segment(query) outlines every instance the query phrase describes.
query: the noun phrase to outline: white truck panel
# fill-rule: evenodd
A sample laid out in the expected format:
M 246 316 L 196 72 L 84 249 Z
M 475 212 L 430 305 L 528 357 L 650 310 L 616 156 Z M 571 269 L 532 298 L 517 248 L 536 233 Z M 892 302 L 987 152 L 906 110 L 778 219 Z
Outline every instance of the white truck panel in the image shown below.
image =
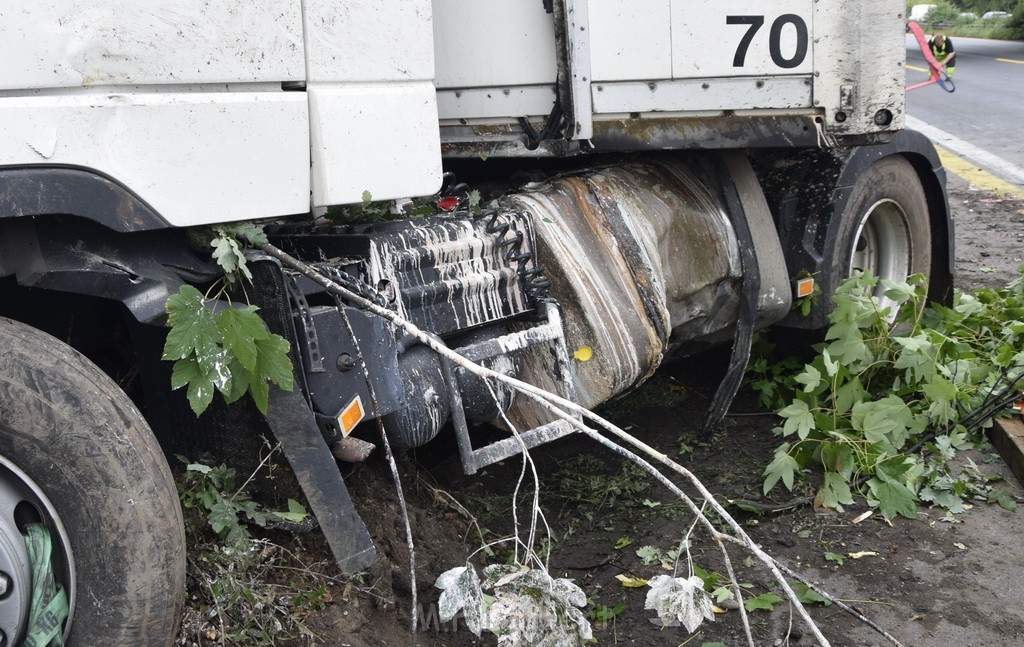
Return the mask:
M 815 34 L 814 65 L 820 72 L 814 79 L 814 105 L 823 107 L 825 123 L 828 129 L 836 132 L 866 130 L 871 129 L 873 116 L 882 109 L 892 112 L 892 122 L 888 129 L 898 129 L 904 127 L 905 71 L 902 64 L 905 59 L 905 28 L 904 5 L 885 2 L 850 2 L 844 4 L 841 11 L 828 6 L 815 6 Z M 841 111 L 845 117 L 841 120 L 836 117 Z
M 807 74 L 813 72 L 810 35 L 819 33 L 812 28 L 814 2 L 810 0 L 728 0 L 672 0 L 671 18 L 673 78 L 695 78 Z M 859 2 L 846 2 L 841 9 L 833 6 L 832 10 L 839 13 Z
M 589 0 L 591 42 L 600 45 L 591 49 L 591 66 L 594 82 L 645 79 L 668 79 L 672 77 L 672 33 L 670 17 L 670 0 L 635 0 L 627 3 L 620 0 Z
M 0 12 L 0 90 L 89 86 L 274 82 L 303 79 L 305 74 L 302 35 L 301 2 L 294 0 L 37 0 L 29 3 L 6 2 Z
M 377 0 L 305 0 L 304 6 L 307 35 L 307 80 L 312 83 L 329 82 L 428 81 L 434 79 L 434 50 L 430 0 L 403 0 L 399 2 L 381 2 Z
M 130 94 L 105 94 L 47 95 L 0 98 L 0 165 L 60 165 L 82 167 L 103 173 L 135 193 L 175 227 L 301 213 L 309 209 L 309 183 L 308 118 L 305 97 L 297 93 L 161 93 L 141 92 Z
M 312 200 L 314 206 L 361 202 L 364 191 L 368 191 L 374 200 L 433 194 L 440 188 L 442 173 L 440 151 L 440 139 L 434 86 L 429 82 L 358 84 L 333 86 L 318 84 L 307 88 L 310 109 L 312 164 Z
M 516 86 L 502 89 L 494 88 L 452 90 L 437 91 L 438 111 L 443 119 L 471 118 L 476 119 L 507 118 L 511 115 L 540 117 L 549 114 L 556 100 L 556 93 L 554 85 L 539 85 L 535 86 Z
M 671 112 L 681 111 L 694 112 L 710 112 L 721 111 L 723 105 L 733 110 L 774 109 L 801 109 L 810 106 L 812 85 L 810 76 L 804 77 L 769 77 L 763 80 L 748 78 L 720 78 L 703 81 L 695 79 L 653 82 L 622 82 L 595 84 L 593 95 L 594 110 L 598 113 Z
M 433 28 L 436 65 L 436 84 L 439 89 L 554 84 L 556 80 L 556 50 L 552 16 L 545 13 L 541 0 L 488 0 L 433 0 L 434 24 Z
M 434 75 L 433 27 L 430 0 L 404 0 L 400 2 L 381 2 L 377 0 L 304 0 L 308 79 L 306 90 L 310 108 L 310 133 L 312 206 L 360 202 L 365 190 L 376 200 L 432 194 L 440 188 L 441 168 L 437 100 L 432 80 Z

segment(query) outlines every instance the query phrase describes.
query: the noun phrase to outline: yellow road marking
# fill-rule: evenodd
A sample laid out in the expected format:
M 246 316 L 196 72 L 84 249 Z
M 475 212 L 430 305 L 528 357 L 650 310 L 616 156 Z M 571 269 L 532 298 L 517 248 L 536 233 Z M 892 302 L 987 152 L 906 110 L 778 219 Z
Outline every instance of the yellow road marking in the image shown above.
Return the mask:
M 910 70 L 916 71 L 919 72 L 926 72 L 930 71 L 926 68 L 923 68 L 912 65 L 907 64 L 905 67 Z
M 998 178 L 940 146 L 936 145 L 937 152 L 944 167 L 983 191 L 991 192 L 1024 201 L 1024 189 Z
M 997 61 L 1002 62 L 1020 64 L 1024 65 L 1024 61 L 1018 60 L 1000 58 L 996 58 Z

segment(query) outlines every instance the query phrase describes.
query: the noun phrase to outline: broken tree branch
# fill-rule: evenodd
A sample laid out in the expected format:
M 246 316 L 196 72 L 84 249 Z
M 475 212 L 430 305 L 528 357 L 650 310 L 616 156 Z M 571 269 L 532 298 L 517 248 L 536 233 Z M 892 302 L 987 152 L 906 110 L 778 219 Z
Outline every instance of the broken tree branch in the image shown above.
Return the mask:
M 332 281 L 314 268 L 271 245 L 263 245 L 263 250 L 322 286 L 329 292 L 390 321 L 451 362 L 482 378 L 503 383 L 530 397 L 583 433 L 612 451 L 628 458 L 646 470 L 668 489 L 681 498 L 707 529 L 723 550 L 729 575 L 735 587 L 737 581 L 723 543 L 729 541 L 740 544 L 761 561 L 775 576 L 786 596 L 797 609 L 808 628 L 823 647 L 830 644 L 810 617 L 794 590 L 789 586 L 776 561 L 764 552 L 746 533 L 694 474 L 661 452 L 636 438 L 582 406 L 552 393 L 471 362 L 396 313 L 380 306 Z M 690 497 L 649 462 L 634 452 L 612 441 L 586 425 L 572 414 L 576 414 L 593 422 L 614 436 L 686 479 L 729 527 L 736 536 L 720 532 Z M 741 615 L 749 644 L 754 644 L 745 610 L 740 603 Z M 736 589 L 737 600 L 742 599 Z M 887 633 L 882 634 L 894 641 Z

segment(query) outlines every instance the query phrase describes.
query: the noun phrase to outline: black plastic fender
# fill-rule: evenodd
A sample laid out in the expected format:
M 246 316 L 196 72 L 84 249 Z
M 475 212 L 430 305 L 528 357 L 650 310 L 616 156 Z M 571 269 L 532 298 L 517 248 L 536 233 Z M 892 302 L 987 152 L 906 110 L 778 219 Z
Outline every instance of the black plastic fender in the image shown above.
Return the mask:
M 113 179 L 91 170 L 71 167 L 47 166 L 0 167 L 0 219 L 31 216 L 71 215 L 94 221 L 114 231 L 124 232 L 163 229 L 171 226 L 155 210 L 139 197 Z
M 778 230 L 791 277 L 808 274 L 827 290 L 838 283 L 837 277 L 827 276 L 829 259 L 836 244 L 840 219 L 860 175 L 876 161 L 892 155 L 902 155 L 911 163 L 918 175 L 926 196 L 932 233 L 932 253 L 930 298 L 946 303 L 952 296 L 955 257 L 953 227 L 946 191 L 946 175 L 934 146 L 928 138 L 914 130 L 904 130 L 895 134 L 889 142 L 876 145 L 834 149 L 781 149 L 751 152 L 751 158 L 762 184 Z M 831 304 L 826 294 L 815 301 L 808 316 L 791 313 L 777 325 L 794 328 L 819 329 L 826 325 Z
M 81 218 L 58 215 L 41 218 L 18 218 L 7 221 L 0 220 L 0 276 L 15 276 L 19 285 L 44 290 L 97 297 L 123 303 L 138 322 L 161 321 L 165 315 L 164 302 L 187 280 L 199 283 L 217 278 L 219 269 L 198 256 L 189 246 L 180 230 L 118 232 Z

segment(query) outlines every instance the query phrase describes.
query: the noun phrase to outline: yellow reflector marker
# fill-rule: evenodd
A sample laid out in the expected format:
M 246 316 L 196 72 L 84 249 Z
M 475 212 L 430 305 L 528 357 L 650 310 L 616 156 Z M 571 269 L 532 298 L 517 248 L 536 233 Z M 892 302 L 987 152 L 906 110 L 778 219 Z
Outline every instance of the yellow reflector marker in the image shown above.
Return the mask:
M 573 355 L 576 360 L 581 362 L 585 362 L 591 359 L 593 355 L 592 349 L 586 346 L 582 346 L 575 351 Z
M 338 417 L 338 422 L 344 437 L 347 437 L 351 432 L 365 417 L 365 413 L 360 396 L 356 396 L 343 410 Z
M 796 281 L 796 294 L 797 298 L 807 297 L 813 294 L 815 282 L 814 278 L 806 278 Z

